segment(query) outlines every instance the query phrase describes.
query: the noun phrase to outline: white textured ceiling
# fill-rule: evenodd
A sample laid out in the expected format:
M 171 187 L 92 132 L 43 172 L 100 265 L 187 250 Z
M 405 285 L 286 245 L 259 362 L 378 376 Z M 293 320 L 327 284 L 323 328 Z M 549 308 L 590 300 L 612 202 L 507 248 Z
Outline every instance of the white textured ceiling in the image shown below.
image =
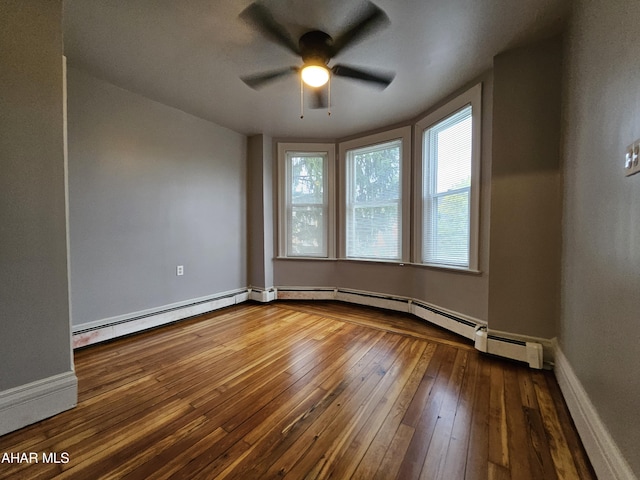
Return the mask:
M 272 69 L 301 64 L 300 59 L 281 47 L 270 42 L 238 17 L 252 0 L 64 0 L 64 33 L 65 51 L 69 64 L 87 71 L 114 84 L 245 134 L 263 133 L 280 137 L 311 138 L 338 138 L 407 120 L 421 113 L 434 103 L 491 67 L 493 56 L 501 52 L 560 31 L 569 10 L 569 0 L 373 0 L 390 18 L 390 25 L 345 51 L 329 64 L 343 63 L 397 73 L 392 84 L 383 91 L 349 79 L 335 78 L 332 82 L 332 113 L 329 118 L 325 110 L 305 110 L 305 118 L 300 120 L 300 84 L 294 75 L 255 91 L 246 86 L 238 77 Z M 365 0 L 264 0 L 274 17 L 296 39 L 308 30 L 319 29 L 335 36 L 346 28 L 350 19 L 365 4 Z

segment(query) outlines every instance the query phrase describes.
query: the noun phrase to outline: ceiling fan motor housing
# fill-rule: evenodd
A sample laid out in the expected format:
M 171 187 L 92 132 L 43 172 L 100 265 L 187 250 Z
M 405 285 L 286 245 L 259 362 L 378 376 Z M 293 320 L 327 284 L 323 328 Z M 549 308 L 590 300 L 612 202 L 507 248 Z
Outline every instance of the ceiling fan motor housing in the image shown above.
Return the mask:
M 331 58 L 331 51 L 333 43 L 332 37 L 326 33 L 318 30 L 310 31 L 301 36 L 299 40 L 299 48 L 301 56 L 305 65 L 315 65 L 326 66 Z

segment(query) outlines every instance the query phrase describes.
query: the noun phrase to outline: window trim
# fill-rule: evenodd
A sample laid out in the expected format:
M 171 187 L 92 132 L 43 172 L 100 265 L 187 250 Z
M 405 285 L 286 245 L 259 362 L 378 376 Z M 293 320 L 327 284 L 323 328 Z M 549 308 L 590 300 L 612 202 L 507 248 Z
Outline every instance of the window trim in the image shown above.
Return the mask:
M 338 257 L 342 260 L 372 262 L 397 263 L 408 263 L 410 258 L 410 228 L 411 168 L 412 151 L 411 134 L 411 125 L 397 128 L 374 134 L 368 135 L 339 143 L 338 148 L 340 162 L 339 169 L 339 196 L 338 200 L 339 212 L 339 244 Z M 400 211 L 400 259 L 347 257 L 347 153 L 351 150 L 371 147 L 390 142 L 396 140 L 401 140 L 400 183 L 401 190 L 399 203 Z
M 278 258 L 307 259 L 317 259 L 322 260 L 335 259 L 335 148 L 334 143 L 289 143 L 277 142 L 278 182 Z M 327 160 L 323 173 L 323 199 L 327 214 L 325 225 L 324 237 L 326 244 L 326 255 L 294 255 L 289 253 L 289 239 L 287 234 L 289 227 L 289 218 L 287 213 L 290 205 L 290 193 L 288 189 L 287 152 L 305 153 L 315 153 L 326 154 Z
M 480 200 L 481 135 L 482 129 L 482 83 L 476 85 L 416 122 L 414 134 L 414 150 L 415 154 L 414 173 L 414 234 L 413 238 L 414 246 L 412 261 L 417 264 L 452 270 L 479 272 Z M 469 226 L 469 263 L 468 267 L 436 263 L 423 262 L 423 241 L 425 225 L 423 225 L 424 211 L 423 207 L 424 191 L 424 180 L 423 176 L 425 165 L 423 138 L 425 131 L 436 124 L 459 111 L 467 105 L 472 105 L 472 156 L 469 213 L 470 217 Z

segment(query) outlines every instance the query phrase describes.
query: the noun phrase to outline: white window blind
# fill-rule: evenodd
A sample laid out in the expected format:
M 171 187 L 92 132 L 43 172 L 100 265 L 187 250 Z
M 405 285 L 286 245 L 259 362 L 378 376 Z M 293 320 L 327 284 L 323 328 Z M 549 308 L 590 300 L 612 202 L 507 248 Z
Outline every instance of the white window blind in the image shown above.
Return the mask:
M 346 258 L 381 259 L 397 260 L 401 259 L 401 203 L 402 199 L 401 184 L 402 140 L 398 139 L 390 142 L 346 151 Z
M 437 264 L 461 267 L 469 267 L 470 238 L 470 201 L 472 169 L 472 106 L 468 105 L 455 113 L 426 129 L 423 134 L 423 229 L 422 262 L 430 264 Z
M 327 257 L 327 215 L 328 205 L 326 193 L 326 183 L 327 156 L 321 153 L 286 152 L 286 173 L 287 197 L 286 206 L 287 226 L 286 230 L 287 242 L 287 255 L 294 256 L 308 256 Z

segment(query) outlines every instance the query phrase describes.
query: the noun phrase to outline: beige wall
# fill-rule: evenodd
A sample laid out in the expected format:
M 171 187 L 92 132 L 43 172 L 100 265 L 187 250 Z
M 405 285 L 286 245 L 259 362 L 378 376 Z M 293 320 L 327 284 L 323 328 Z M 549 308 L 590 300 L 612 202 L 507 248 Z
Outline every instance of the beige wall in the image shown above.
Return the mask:
M 626 179 L 623 174 L 623 160 L 626 146 L 640 137 L 640 37 L 638 26 L 640 3 L 636 0 L 586 1 L 580 0 L 575 2 L 566 55 L 564 110 L 564 190 L 561 317 L 559 331 L 560 346 L 609 431 L 636 474 L 640 478 L 640 374 L 638 368 L 640 364 L 640 174 Z
M 559 290 L 561 235 L 561 177 L 559 151 L 560 126 L 562 42 L 560 38 L 556 38 L 497 55 L 494 60 L 494 90 L 491 207 L 490 238 L 489 329 L 544 338 L 555 337 L 559 311 Z
M 273 197 L 273 171 L 272 142 L 271 137 L 263 135 L 253 135 L 248 138 L 247 151 L 248 188 L 247 195 L 248 247 L 248 281 L 250 287 L 267 288 L 273 287 L 273 238 L 274 234 L 273 211 L 274 206 Z

